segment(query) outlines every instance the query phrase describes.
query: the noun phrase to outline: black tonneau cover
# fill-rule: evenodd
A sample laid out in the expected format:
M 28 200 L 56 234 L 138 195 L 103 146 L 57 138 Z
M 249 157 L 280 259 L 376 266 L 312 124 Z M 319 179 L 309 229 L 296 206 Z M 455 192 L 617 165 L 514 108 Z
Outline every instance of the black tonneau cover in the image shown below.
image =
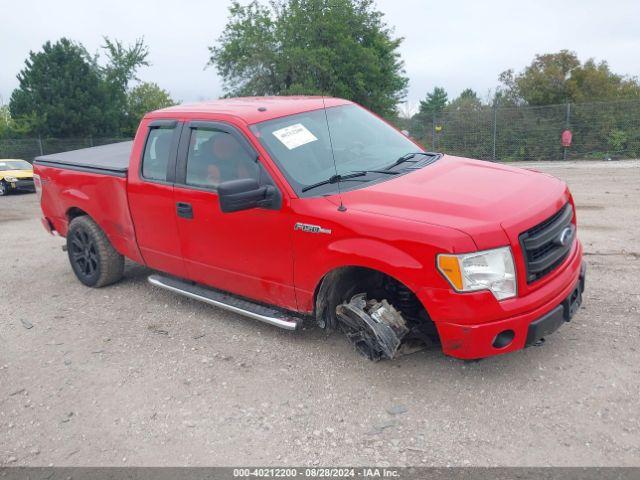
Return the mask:
M 123 142 L 47 155 L 35 157 L 34 164 L 81 171 L 126 177 L 128 168 L 133 141 Z

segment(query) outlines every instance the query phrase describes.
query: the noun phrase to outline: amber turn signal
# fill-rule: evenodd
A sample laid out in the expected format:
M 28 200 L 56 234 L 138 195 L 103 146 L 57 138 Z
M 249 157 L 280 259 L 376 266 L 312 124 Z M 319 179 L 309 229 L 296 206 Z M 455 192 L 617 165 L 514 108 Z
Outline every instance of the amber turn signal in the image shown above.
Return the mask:
M 437 258 L 437 263 L 438 269 L 452 285 L 455 289 L 459 291 L 463 290 L 463 285 L 458 256 L 441 254 Z

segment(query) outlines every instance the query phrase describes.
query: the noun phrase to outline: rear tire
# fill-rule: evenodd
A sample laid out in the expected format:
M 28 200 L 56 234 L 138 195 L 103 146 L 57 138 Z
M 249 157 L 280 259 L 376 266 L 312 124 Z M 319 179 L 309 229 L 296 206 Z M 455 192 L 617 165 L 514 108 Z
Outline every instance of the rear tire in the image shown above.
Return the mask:
M 98 288 L 117 282 L 122 278 L 124 269 L 124 257 L 115 250 L 101 228 L 89 216 L 78 216 L 71 221 L 67 234 L 67 250 L 70 263 L 77 278 L 86 286 Z
M 4 196 L 8 195 L 9 191 L 8 187 L 5 181 L 4 180 L 0 180 L 0 196 Z

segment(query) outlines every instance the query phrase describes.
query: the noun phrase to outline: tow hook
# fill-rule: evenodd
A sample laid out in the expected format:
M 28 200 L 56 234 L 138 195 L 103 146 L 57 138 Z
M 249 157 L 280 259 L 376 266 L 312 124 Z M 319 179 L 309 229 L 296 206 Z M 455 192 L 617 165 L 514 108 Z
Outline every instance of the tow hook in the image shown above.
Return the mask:
M 380 301 L 367 299 L 367 293 L 361 293 L 353 296 L 349 302 L 342 303 L 336 307 L 336 314 L 347 337 L 354 345 L 359 352 L 371 360 L 376 361 L 384 358 L 391 359 L 396 355 L 404 337 L 409 331 L 405 321 L 400 312 L 391 305 L 384 299 Z

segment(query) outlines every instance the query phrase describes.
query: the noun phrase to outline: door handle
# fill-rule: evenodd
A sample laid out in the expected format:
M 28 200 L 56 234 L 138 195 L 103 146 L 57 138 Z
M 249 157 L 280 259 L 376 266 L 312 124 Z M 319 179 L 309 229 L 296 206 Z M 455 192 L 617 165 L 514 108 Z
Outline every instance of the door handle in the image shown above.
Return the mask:
M 176 203 L 177 215 L 180 217 L 187 219 L 192 219 L 194 218 L 192 205 L 188 203 L 182 202 L 178 202 Z

